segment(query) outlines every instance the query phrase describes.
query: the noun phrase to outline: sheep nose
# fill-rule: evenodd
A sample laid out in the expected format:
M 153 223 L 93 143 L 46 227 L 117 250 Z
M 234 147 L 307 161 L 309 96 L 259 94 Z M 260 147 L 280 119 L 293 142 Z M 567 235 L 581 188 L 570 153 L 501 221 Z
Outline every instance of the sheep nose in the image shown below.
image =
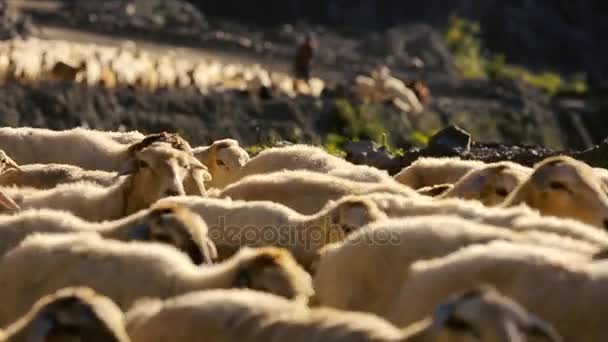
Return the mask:
M 179 191 L 175 189 L 169 189 L 165 192 L 165 196 L 168 197 L 178 196 L 181 195 L 180 191 Z

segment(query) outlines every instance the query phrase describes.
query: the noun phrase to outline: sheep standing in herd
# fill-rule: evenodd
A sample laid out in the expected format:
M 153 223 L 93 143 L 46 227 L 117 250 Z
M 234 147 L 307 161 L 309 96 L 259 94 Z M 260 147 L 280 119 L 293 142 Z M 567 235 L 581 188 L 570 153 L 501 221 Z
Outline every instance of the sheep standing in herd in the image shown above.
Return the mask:
M 117 219 L 148 207 L 161 198 L 169 196 L 185 195 L 183 183 L 192 168 L 205 168 L 189 154 L 172 148 L 168 144 L 156 143 L 134 153 L 134 158 L 129 167 L 124 169 L 122 174 L 128 175 L 107 189 L 94 184 L 80 183 L 63 185 L 47 190 L 37 190 L 17 188 L 4 188 L 4 192 L 16 202 L 22 209 L 31 208 L 49 208 L 69 211 L 80 217 L 93 221 L 99 221 Z
M 562 341 L 552 327 L 528 312 L 516 303 L 490 289 L 477 289 L 446 300 L 435 313 L 425 320 L 404 329 L 399 329 L 383 320 L 371 315 L 326 309 L 312 309 L 268 294 L 239 290 L 219 290 L 187 294 L 167 301 L 146 302 L 134 308 L 127 316 L 127 328 L 133 342 L 185 342 L 194 341 L 205 335 L 205 341 L 214 342 L 264 341 L 273 342 L 287 341 L 300 342 L 340 342 L 363 341 L 386 342 L 415 342 L 468 341 L 467 335 L 474 334 L 477 341 L 531 341 L 526 338 L 538 337 L 547 342 Z
M 29 128 L 0 128 L 0 203 L 8 209 L 0 217 L 0 341 L 149 341 L 269 341 L 484 342 L 563 341 L 602 341 L 608 339 L 603 326 L 605 258 L 608 247 L 608 201 L 604 171 L 567 157 L 553 157 L 529 168 L 511 162 L 485 163 L 449 158 L 421 158 L 394 177 L 376 168 L 350 163 L 313 146 L 299 145 L 268 149 L 251 158 L 237 140 L 224 139 L 196 148 L 175 134 L 164 133 L 147 135 L 137 132 L 105 132 L 79 128 L 63 131 Z M 152 87 L 192 85 L 190 68 L 209 68 L 214 64 L 165 63 L 166 71 L 158 80 L 144 80 L 148 68 L 154 68 L 156 59 L 129 46 L 108 54 L 111 68 L 120 82 L 147 84 Z M 247 83 L 258 73 L 238 64 L 216 67 L 230 78 L 205 75 L 196 86 L 247 89 Z M 44 56 L 50 67 L 65 59 L 102 58 L 92 47 L 76 57 L 61 51 Z
M 100 342 L 131 342 L 126 332 L 123 312 L 109 299 L 96 293 L 89 288 L 65 288 L 42 298 L 36 302 L 28 313 L 8 327 L 4 333 L 0 332 L 0 341 L 4 342 L 39 341 L 77 341 Z
M 364 199 L 348 198 L 331 203 L 325 208 L 314 215 L 306 216 L 279 204 L 270 202 L 255 202 L 235 201 L 186 197 L 176 197 L 163 200 L 159 204 L 169 204 L 176 203 L 189 208 L 200 215 L 208 224 L 210 228 L 209 235 L 217 247 L 220 259 L 224 259 L 234 254 L 241 246 L 259 247 L 272 246 L 284 248 L 290 251 L 296 260 L 306 268 L 310 268 L 320 249 L 327 244 L 343 240 L 347 235 L 368 224 L 386 217 L 373 203 Z
M 27 210 L 14 215 L 0 215 L 0 257 L 16 246 L 28 236 L 37 233 L 62 233 L 95 232 L 108 239 L 124 241 L 144 241 L 164 243 L 175 247 L 188 255 L 194 264 L 211 263 L 216 257 L 215 247 L 207 235 L 207 226 L 201 218 L 186 208 L 177 205 L 167 206 L 159 205 L 152 209 L 147 209 L 115 221 L 107 221 L 96 223 L 85 221 L 69 213 L 45 209 L 39 210 Z
M 229 288 L 248 288 L 273 293 L 290 299 L 306 301 L 313 294 L 310 276 L 296 264 L 288 252 L 278 249 L 268 248 L 259 250 L 244 248 L 236 255 L 223 263 L 203 268 L 196 267 L 184 254 L 164 245 L 145 243 L 104 240 L 96 234 L 81 234 L 32 235 L 0 260 L 0 285 L 3 289 L 0 300 L 4 303 L 0 308 L 0 324 L 5 325 L 25 314 L 38 298 L 68 286 L 86 286 L 112 299 L 121 309 L 126 310 L 139 299 L 147 297 L 156 298 L 168 298 L 181 294 L 198 290 Z M 22 272 L 25 268 L 36 272 Z

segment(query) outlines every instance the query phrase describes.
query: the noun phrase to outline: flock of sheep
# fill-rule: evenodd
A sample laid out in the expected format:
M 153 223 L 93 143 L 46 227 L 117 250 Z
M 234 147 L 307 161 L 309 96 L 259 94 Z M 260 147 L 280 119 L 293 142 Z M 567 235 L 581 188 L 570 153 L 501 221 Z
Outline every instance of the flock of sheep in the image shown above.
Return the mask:
M 141 50 L 134 43 L 124 43 L 121 47 L 79 44 L 71 42 L 29 38 L 25 40 L 18 39 L 0 42 L 0 81 L 14 80 L 28 82 L 47 80 L 80 82 L 91 86 L 98 85 L 110 88 L 121 86 L 137 86 L 153 91 L 159 89 L 195 87 L 203 93 L 208 93 L 211 88 L 218 91 L 233 89 L 258 93 L 262 88 L 291 96 L 303 95 L 319 96 L 324 88 L 324 83 L 321 79 L 313 78 L 307 81 L 296 81 L 285 73 L 268 71 L 259 65 L 247 65 L 232 63 L 222 63 L 216 60 L 186 58 L 172 50 L 160 55 L 151 54 Z
M 508 162 L 492 164 L 448 158 L 420 159 L 393 177 L 375 168 L 352 164 L 313 146 L 299 145 L 268 149 L 251 158 L 236 140 L 227 139 L 194 148 L 177 135 L 165 133 L 146 135 L 136 132 L 105 132 L 78 128 L 62 131 L 28 128 L 0 128 L 0 303 L 0 341 L 113 341 L 120 342 L 243 341 L 444 342 L 607 341 L 608 266 L 604 260 L 608 246 L 608 171 L 594 168 L 568 157 L 553 157 L 531 168 Z
M 203 59 L 193 60 L 180 55 L 173 50 L 163 55 L 155 55 L 142 51 L 134 43 L 125 43 L 120 47 L 78 44 L 71 42 L 29 38 L 25 40 L 18 39 L 0 42 L 0 82 L 14 81 L 27 82 L 34 82 L 42 80 L 79 82 L 92 86 L 101 86 L 112 88 L 119 86 L 141 87 L 153 91 L 158 89 L 194 87 L 206 95 L 211 89 L 218 91 L 235 90 L 248 92 L 257 98 L 266 94 L 277 93 L 292 97 L 303 95 L 319 97 L 327 85 L 322 79 L 314 77 L 308 80 L 297 80 L 284 73 L 269 71 L 259 65 L 225 64 L 217 60 Z M 418 81 L 407 85 L 403 81 L 391 76 L 389 68 L 381 67 L 371 72 L 371 76 L 361 75 L 357 76 L 352 86 L 352 91 L 362 101 L 380 103 L 389 101 L 404 112 L 421 113 L 430 95 L 428 88 Z

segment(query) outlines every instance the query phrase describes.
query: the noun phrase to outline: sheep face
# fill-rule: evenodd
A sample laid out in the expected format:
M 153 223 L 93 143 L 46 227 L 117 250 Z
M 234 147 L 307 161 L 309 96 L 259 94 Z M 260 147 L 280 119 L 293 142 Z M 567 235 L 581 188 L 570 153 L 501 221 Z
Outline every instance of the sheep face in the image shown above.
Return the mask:
M 215 142 L 206 149 L 195 150 L 194 154 L 201 162 L 207 166 L 211 175 L 211 182 L 209 182 L 209 186 L 218 188 L 222 188 L 228 184 L 230 180 L 250 159 L 248 154 L 244 149 L 240 147 L 238 141 L 231 139 L 223 139 Z
M 312 286 L 312 281 L 310 275 L 300 267 L 289 253 L 285 250 L 272 247 L 254 249 L 247 247 L 242 247 L 234 258 L 238 261 L 239 266 L 234 277 L 233 287 L 240 288 L 246 288 L 270 293 L 290 299 L 307 302 L 314 292 Z
M 527 312 L 524 308 L 490 288 L 478 288 L 455 296 L 437 308 L 433 316 L 433 321 L 431 330 L 435 330 L 436 341 L 538 341 L 554 342 L 561 341 L 560 337 L 551 326 Z
M 487 206 L 494 206 L 503 203 L 508 195 L 520 184 L 524 182 L 528 175 L 524 172 L 509 164 L 505 163 L 493 164 L 471 171 L 455 184 L 453 188 L 446 192 L 442 197 L 446 198 L 451 197 L 456 197 L 465 199 L 478 200 Z
M 21 332 L 15 332 L 15 337 L 23 335 L 25 341 L 49 341 L 67 342 L 72 341 L 111 342 L 127 342 L 129 338 L 124 330 L 123 314 L 117 306 L 107 298 L 99 296 L 89 289 L 83 288 L 67 288 L 59 291 L 53 295 L 45 297 L 35 304 L 31 314 L 31 321 L 26 323 Z
M 541 214 L 560 217 L 573 218 L 589 224 L 608 229 L 608 196 L 604 189 L 604 185 L 589 166 L 583 163 L 567 157 L 549 158 L 541 163 L 527 181 L 515 190 L 513 194 L 506 201 L 505 205 L 514 205 L 520 203 L 525 203 L 531 207 L 539 210 Z
M 206 173 L 206 168 L 189 153 L 177 150 L 165 143 L 155 143 L 140 151 L 135 151 L 133 159 L 129 161 L 128 165 L 121 174 L 133 174 L 133 186 L 130 193 L 128 213 L 132 213 L 138 210 L 148 207 L 159 199 L 164 197 L 185 195 L 183 183 L 187 176 L 191 174 L 194 169 L 200 172 Z
M 349 235 L 356 231 L 360 228 L 380 219 L 386 219 L 387 217 L 375 204 L 362 198 L 348 197 L 336 202 L 333 202 L 328 205 L 330 213 L 331 223 L 331 228 L 337 227 L 338 229 L 329 229 L 329 239 L 328 243 L 332 243 L 341 241 Z
M 131 230 L 131 236 L 134 240 L 149 241 L 171 245 L 189 256 L 193 263 L 197 265 L 204 264 L 212 264 L 217 258 L 217 252 L 214 243 L 207 236 L 207 226 L 200 216 L 196 214 L 187 208 L 175 205 L 164 205 L 162 206 L 156 206 Z

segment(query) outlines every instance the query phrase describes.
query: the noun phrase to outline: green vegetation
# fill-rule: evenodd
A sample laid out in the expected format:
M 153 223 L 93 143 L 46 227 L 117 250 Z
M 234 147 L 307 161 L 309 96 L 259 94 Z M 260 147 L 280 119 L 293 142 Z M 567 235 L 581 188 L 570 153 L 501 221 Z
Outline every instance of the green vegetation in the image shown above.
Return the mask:
M 505 77 L 519 79 L 552 95 L 560 91 L 567 91 L 584 92 L 588 89 L 583 76 L 576 76 L 569 80 L 556 73 L 548 71 L 540 72 L 533 72 L 523 67 L 508 64 L 506 56 L 500 55 L 484 54 L 482 42 L 480 38 L 481 30 L 479 24 L 460 17 L 456 15 L 451 15 L 444 37 L 455 58 L 455 64 L 465 78 L 471 79 Z

